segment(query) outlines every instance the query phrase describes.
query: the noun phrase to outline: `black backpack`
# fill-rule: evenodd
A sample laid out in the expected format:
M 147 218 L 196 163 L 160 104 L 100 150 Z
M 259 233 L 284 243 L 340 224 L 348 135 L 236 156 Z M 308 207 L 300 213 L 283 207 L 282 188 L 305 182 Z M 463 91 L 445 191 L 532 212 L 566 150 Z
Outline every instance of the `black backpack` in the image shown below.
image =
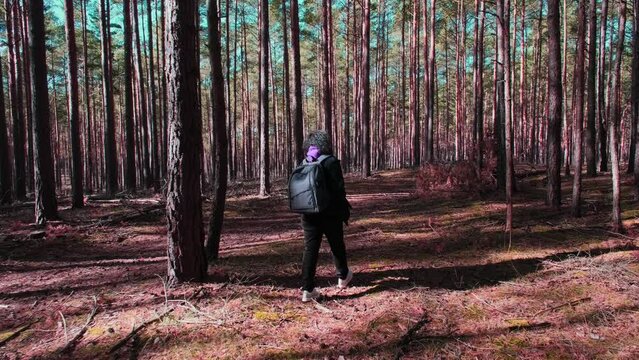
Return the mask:
M 332 155 L 321 155 L 316 162 L 304 162 L 293 170 L 288 183 L 289 203 L 289 207 L 291 211 L 304 214 L 313 214 L 320 213 L 328 207 L 330 202 L 331 196 L 327 173 L 322 163 Z

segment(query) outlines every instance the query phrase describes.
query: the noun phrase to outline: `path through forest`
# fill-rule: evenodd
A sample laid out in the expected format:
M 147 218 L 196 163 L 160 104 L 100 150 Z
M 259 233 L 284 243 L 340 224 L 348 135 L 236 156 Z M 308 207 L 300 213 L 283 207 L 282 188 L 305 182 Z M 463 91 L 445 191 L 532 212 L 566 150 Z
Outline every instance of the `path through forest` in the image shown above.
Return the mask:
M 85 209 L 72 210 L 63 201 L 60 221 L 38 230 L 29 224 L 34 214 L 30 205 L 1 209 L 0 224 L 0 359 L 32 358 L 253 358 L 373 358 L 478 357 L 549 356 L 554 358 L 595 357 L 637 358 L 639 349 L 639 257 L 636 236 L 637 211 L 632 202 L 630 177 L 624 187 L 623 216 L 630 233 L 622 235 L 607 232 L 609 209 L 609 178 L 605 176 L 584 179 L 585 217 L 575 221 L 566 209 L 554 213 L 544 206 L 543 176 L 531 170 L 514 198 L 514 231 L 510 246 L 502 231 L 505 220 L 503 198 L 491 194 L 475 198 L 452 192 L 440 192 L 424 199 L 415 196 L 415 171 L 403 170 L 378 173 L 366 180 L 347 176 L 347 190 L 354 209 L 346 240 L 350 264 L 356 275 L 350 288 L 338 291 L 327 243 L 323 244 L 317 280 L 325 297 L 316 303 L 301 304 L 299 287 L 302 240 L 298 216 L 287 211 L 283 180 L 275 183 L 276 192 L 268 199 L 256 197 L 257 183 L 236 183 L 231 187 L 222 240 L 221 260 L 209 268 L 210 280 L 204 284 L 188 284 L 169 289 L 165 287 L 166 245 L 163 207 L 159 198 L 151 197 L 105 201 L 89 200 Z M 566 191 L 572 181 L 565 178 Z

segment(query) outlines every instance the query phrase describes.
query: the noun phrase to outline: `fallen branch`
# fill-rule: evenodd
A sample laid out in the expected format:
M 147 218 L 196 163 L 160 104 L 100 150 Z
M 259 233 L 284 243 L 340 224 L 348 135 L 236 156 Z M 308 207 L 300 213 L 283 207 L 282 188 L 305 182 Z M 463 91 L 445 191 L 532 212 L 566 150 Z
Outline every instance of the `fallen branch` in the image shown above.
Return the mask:
M 20 327 L 8 336 L 0 341 L 0 347 L 4 346 L 7 343 L 17 337 L 23 332 L 31 327 L 35 322 L 30 322 Z
M 416 323 L 403 335 L 398 344 L 398 348 L 394 359 L 399 360 L 406 350 L 408 346 L 413 340 L 414 335 L 423 327 L 430 321 L 430 320 L 425 312 Z
M 150 214 L 154 212 L 164 210 L 164 204 L 155 204 L 142 209 L 137 209 L 134 211 L 125 213 L 118 216 L 109 216 L 106 218 L 98 221 L 94 223 L 83 226 L 82 228 L 91 228 L 110 225 L 118 224 L 125 221 L 130 221 Z
M 553 307 L 545 309 L 543 309 L 534 314 L 533 314 L 532 318 L 534 318 L 544 313 L 553 311 L 561 308 L 567 306 L 575 306 L 581 303 L 592 300 L 591 299 L 591 297 L 586 297 L 578 299 L 569 301 Z
M 153 318 L 148 320 L 136 327 L 124 338 L 119 341 L 112 347 L 110 349 L 108 353 L 112 354 L 119 350 L 123 346 L 130 340 L 136 336 L 140 331 L 153 324 L 161 320 L 166 316 L 173 312 L 177 308 L 173 307 L 169 309 L 167 309 Z M 188 301 L 196 296 L 203 290 L 202 286 L 190 296 L 186 301 Z
M 165 317 L 175 310 L 175 308 L 170 308 L 161 313 L 155 317 L 151 319 L 146 321 L 133 329 L 126 337 L 122 339 L 118 342 L 109 350 L 109 354 L 112 354 L 116 352 L 130 340 L 136 336 L 141 330 L 154 323 L 157 322 Z
M 85 324 L 75 336 L 69 341 L 68 341 L 66 345 L 57 352 L 63 354 L 72 352 L 75 348 L 78 342 L 82 337 L 87 330 L 89 326 L 93 321 L 94 318 L 98 311 L 97 301 L 94 296 L 94 306 L 91 313 L 90 313 Z

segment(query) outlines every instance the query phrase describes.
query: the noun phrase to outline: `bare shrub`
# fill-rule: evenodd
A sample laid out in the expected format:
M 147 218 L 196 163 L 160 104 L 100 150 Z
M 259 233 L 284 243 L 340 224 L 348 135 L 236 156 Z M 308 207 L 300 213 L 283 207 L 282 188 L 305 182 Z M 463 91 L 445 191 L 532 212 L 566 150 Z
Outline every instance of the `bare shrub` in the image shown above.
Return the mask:
M 495 190 L 496 186 L 496 180 L 494 174 L 497 164 L 496 147 L 493 138 L 486 138 L 485 159 L 483 168 L 480 170 L 475 162 L 466 160 L 449 163 L 430 163 L 425 165 L 419 170 L 416 180 L 416 191 L 419 196 L 446 195 L 457 193 L 462 193 L 470 195 L 484 193 Z

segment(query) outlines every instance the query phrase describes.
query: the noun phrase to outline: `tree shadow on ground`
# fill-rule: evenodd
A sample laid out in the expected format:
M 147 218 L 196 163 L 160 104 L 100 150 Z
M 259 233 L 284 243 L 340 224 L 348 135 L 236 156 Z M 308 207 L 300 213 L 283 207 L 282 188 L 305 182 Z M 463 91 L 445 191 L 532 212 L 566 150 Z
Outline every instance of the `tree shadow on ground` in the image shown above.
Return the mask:
M 517 259 L 494 263 L 478 265 L 441 267 L 437 268 L 420 267 L 374 271 L 367 271 L 357 272 L 352 284 L 358 287 L 370 287 L 367 290 L 353 294 L 342 295 L 338 294 L 327 297 L 326 300 L 342 300 L 356 298 L 391 289 L 403 289 L 415 287 L 422 287 L 453 290 L 466 290 L 486 286 L 496 285 L 503 281 L 515 279 L 540 270 L 544 261 L 559 261 L 574 257 L 587 257 L 596 256 L 615 251 L 639 250 L 638 246 L 627 244 L 614 249 L 596 249 L 589 251 L 575 251 L 559 253 L 539 258 Z M 284 288 L 299 288 L 299 274 L 294 276 L 256 276 L 254 283 L 265 283 Z M 321 276 L 317 276 L 317 283 L 326 283 L 334 279 Z

